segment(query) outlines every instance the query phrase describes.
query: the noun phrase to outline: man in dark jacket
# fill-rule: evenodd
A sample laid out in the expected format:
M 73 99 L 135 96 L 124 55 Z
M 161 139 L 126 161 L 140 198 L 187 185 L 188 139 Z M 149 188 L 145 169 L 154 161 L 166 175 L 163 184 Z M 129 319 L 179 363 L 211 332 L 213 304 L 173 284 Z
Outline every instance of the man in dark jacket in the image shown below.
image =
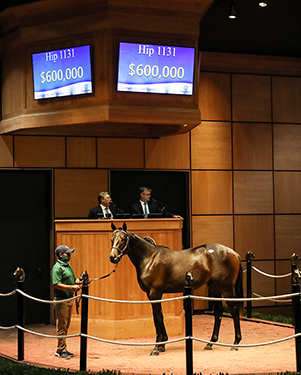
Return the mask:
M 116 217 L 116 207 L 113 206 L 111 197 L 110 196 L 108 192 L 101 192 L 98 197 L 99 205 L 95 207 L 90 209 L 88 217 L 90 219 L 112 219 Z
M 158 204 L 160 203 L 156 201 L 151 199 L 151 195 L 152 189 L 147 187 L 140 187 L 140 200 L 132 205 L 131 208 L 131 215 L 137 214 L 139 215 L 143 215 L 145 219 L 146 218 L 147 218 L 149 213 L 155 213 L 162 214 L 162 217 L 167 218 L 178 218 L 183 219 L 180 215 L 175 215 L 166 211 L 164 205 Z

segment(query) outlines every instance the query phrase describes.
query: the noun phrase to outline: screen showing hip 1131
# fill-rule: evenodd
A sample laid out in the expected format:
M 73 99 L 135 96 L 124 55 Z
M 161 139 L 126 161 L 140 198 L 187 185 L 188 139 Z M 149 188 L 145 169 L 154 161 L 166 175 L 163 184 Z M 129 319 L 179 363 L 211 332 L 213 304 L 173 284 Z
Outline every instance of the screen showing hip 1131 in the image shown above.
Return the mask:
M 88 94 L 92 93 L 92 84 L 91 63 L 90 46 L 88 45 L 83 46 L 58 50 L 32 54 L 33 77 L 34 89 L 34 99 L 43 99 L 76 95 Z
M 142 44 L 119 42 L 119 49 L 118 74 L 117 91 L 148 93 L 186 95 L 193 95 L 193 82 L 194 70 L 195 48 Z

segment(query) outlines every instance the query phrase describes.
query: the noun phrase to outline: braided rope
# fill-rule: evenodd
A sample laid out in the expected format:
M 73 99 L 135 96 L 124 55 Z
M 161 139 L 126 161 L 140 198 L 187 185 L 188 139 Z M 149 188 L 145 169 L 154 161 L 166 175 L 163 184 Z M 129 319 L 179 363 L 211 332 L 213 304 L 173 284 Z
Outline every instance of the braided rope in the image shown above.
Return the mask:
M 12 295 L 16 293 L 16 290 L 13 291 L 5 294 L 0 293 L 0 297 L 7 297 Z
M 280 300 L 269 298 L 269 301 L 283 303 L 288 303 L 292 302 L 292 299 L 286 300 Z M 263 296 L 258 294 L 254 292 L 252 292 L 252 294 L 258 297 L 263 297 Z
M 252 270 L 253 269 L 259 273 L 265 276 L 273 278 L 284 278 L 292 275 L 292 273 L 290 273 L 282 275 L 272 275 L 264 272 L 260 270 L 254 266 L 252 266 Z

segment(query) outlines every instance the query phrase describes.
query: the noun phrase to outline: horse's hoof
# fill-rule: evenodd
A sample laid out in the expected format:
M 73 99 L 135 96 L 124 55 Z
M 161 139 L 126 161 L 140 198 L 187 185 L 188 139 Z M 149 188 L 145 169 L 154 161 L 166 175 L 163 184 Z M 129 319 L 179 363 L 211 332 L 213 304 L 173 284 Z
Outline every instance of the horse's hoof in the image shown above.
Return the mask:
M 212 350 L 212 345 L 211 344 L 207 344 L 204 348 L 204 350 Z
M 154 348 L 150 354 L 150 356 L 158 356 L 159 355 L 159 351 L 156 347 L 155 350 Z
M 166 348 L 165 350 L 165 346 L 159 346 L 158 349 L 159 352 L 165 352 Z
M 238 348 L 236 347 L 231 347 L 230 351 L 238 351 Z

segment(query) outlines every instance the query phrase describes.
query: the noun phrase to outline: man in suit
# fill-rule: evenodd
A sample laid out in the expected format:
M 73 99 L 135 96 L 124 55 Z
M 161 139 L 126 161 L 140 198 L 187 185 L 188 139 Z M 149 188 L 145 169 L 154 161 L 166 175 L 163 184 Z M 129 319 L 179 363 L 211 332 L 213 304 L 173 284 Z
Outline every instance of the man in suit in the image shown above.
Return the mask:
M 164 206 L 159 206 L 158 202 L 151 199 L 151 195 L 152 189 L 147 187 L 140 187 L 140 200 L 132 205 L 131 208 L 131 216 L 134 214 L 144 215 L 144 218 L 147 218 L 149 213 L 162 213 L 162 216 L 166 218 L 178 218 L 183 219 L 180 215 L 175 215 L 166 211 Z
M 108 192 L 100 192 L 98 197 L 99 205 L 96 207 L 90 209 L 89 212 L 88 218 L 91 219 L 112 219 L 116 217 L 116 207 L 112 204 L 112 200 Z

